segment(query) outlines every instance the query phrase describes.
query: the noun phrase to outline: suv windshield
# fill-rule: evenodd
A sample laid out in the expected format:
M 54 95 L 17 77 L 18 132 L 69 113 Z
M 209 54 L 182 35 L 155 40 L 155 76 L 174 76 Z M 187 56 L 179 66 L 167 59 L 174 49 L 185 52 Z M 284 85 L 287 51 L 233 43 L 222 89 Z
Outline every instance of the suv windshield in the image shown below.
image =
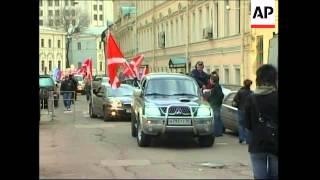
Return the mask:
M 109 87 L 107 89 L 107 96 L 110 97 L 116 97 L 131 96 L 133 95 L 133 88 L 125 87 L 120 87 L 116 89 L 111 89 L 113 88 Z
M 42 87 L 54 86 L 54 82 L 51 78 L 47 77 L 43 77 L 45 78 L 39 78 L 39 86 Z
M 185 95 L 198 96 L 197 89 L 197 87 L 193 81 L 188 79 L 151 79 L 148 84 L 145 95 L 166 95 L 170 96 L 177 95 Z
M 83 77 L 81 76 L 74 76 L 75 79 L 79 82 L 79 81 L 83 81 Z

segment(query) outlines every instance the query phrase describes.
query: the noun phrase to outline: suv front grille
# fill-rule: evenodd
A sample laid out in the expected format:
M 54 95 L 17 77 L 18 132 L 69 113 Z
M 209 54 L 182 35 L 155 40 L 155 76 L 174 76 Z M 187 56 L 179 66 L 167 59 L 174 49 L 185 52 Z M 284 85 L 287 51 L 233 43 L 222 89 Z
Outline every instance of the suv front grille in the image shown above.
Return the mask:
M 191 116 L 191 114 L 190 110 L 188 106 L 171 106 L 168 112 L 168 116 Z M 164 116 L 165 116 L 167 108 L 168 107 L 162 107 L 160 108 L 161 112 L 161 115 Z M 193 107 L 191 108 L 193 112 L 194 113 L 195 113 L 197 109 L 197 107 Z

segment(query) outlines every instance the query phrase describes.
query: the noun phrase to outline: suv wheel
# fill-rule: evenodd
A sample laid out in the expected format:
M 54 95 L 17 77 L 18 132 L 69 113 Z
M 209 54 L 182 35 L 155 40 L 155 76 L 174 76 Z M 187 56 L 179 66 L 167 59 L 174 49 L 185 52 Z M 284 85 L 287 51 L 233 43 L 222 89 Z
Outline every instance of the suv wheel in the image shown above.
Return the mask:
M 89 114 L 91 118 L 96 118 L 97 117 L 93 112 L 92 104 L 90 102 L 89 107 Z
M 137 142 L 140 147 L 145 147 L 150 145 L 151 141 L 151 136 L 147 135 L 143 133 L 142 128 L 139 122 L 137 122 Z
M 199 136 L 199 143 L 201 147 L 209 147 L 213 146 L 215 138 L 213 135 L 209 135 L 205 136 Z
M 132 137 L 137 137 L 137 122 L 135 118 L 134 112 L 133 112 L 131 108 L 131 133 Z

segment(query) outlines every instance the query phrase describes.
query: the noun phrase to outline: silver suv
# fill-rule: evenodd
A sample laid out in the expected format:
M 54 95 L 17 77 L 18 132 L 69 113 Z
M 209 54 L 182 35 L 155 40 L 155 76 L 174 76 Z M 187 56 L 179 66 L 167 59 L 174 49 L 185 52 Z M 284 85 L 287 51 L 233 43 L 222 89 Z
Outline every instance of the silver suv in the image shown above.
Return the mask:
M 172 133 L 189 133 L 198 138 L 200 145 L 208 147 L 214 145 L 213 126 L 213 110 L 207 102 L 203 100 L 200 90 L 196 82 L 193 78 L 186 75 L 174 73 L 152 73 L 147 75 L 142 79 L 140 88 L 134 91 L 134 98 L 132 102 L 131 125 L 132 136 L 137 138 L 137 142 L 139 146 L 149 146 L 152 138 L 163 134 Z

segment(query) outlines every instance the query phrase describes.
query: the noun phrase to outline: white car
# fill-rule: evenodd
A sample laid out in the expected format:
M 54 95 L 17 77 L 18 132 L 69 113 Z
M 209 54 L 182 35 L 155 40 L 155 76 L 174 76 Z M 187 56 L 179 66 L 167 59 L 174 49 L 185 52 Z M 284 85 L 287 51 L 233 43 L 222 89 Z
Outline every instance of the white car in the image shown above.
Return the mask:
M 84 80 L 82 75 L 74 75 L 74 78 L 77 80 L 78 84 L 77 88 L 77 92 L 81 92 L 81 94 L 85 94 L 85 88 L 84 90 L 85 85 Z

